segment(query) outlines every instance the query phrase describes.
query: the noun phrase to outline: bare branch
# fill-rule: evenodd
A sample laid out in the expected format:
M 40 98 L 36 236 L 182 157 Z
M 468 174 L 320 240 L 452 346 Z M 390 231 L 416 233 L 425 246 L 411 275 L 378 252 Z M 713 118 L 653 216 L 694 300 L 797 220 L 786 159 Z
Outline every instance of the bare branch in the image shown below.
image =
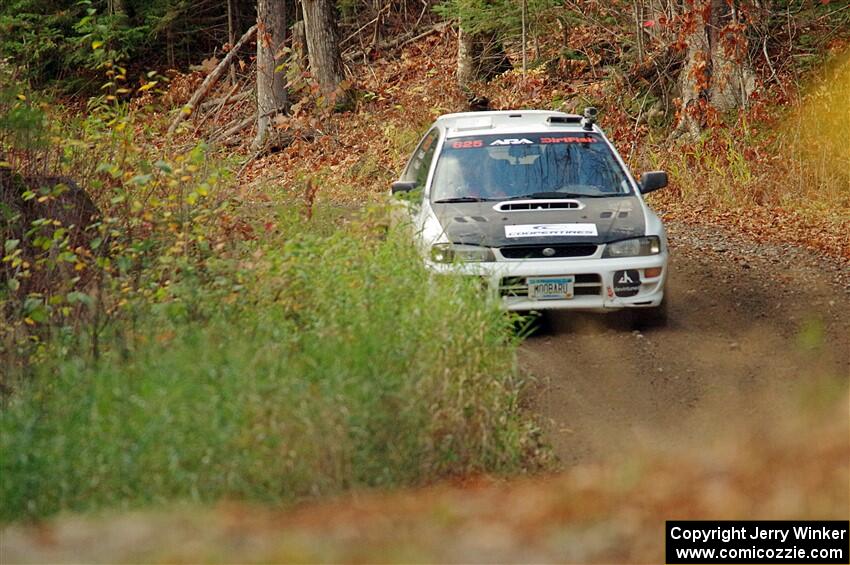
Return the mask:
M 237 43 L 211 73 L 206 78 L 193 95 L 188 103 L 182 108 L 169 127 L 168 132 L 169 136 L 173 134 L 179 124 L 187 117 L 192 114 L 195 108 L 200 102 L 209 92 L 233 60 L 236 54 L 244 44 L 252 38 L 257 33 L 257 25 L 254 25 L 243 35 Z

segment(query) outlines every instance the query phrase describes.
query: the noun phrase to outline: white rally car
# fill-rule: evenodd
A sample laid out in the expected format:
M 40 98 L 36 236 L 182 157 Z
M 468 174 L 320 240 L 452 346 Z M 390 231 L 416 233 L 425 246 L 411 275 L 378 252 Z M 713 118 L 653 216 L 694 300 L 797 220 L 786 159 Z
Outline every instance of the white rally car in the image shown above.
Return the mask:
M 633 308 L 646 323 L 663 323 L 666 319 L 664 290 L 667 273 L 668 251 L 665 230 L 659 218 L 645 203 L 642 195 L 667 185 L 666 172 L 646 172 L 637 183 L 618 153 L 595 122 L 596 111 L 589 107 L 582 116 L 550 111 L 495 111 L 451 114 L 439 117 L 420 142 L 400 179 L 392 184 L 392 193 L 407 205 L 427 266 L 435 272 L 457 272 L 488 279 L 492 289 L 501 295 L 505 309 L 520 311 L 563 309 L 604 311 Z

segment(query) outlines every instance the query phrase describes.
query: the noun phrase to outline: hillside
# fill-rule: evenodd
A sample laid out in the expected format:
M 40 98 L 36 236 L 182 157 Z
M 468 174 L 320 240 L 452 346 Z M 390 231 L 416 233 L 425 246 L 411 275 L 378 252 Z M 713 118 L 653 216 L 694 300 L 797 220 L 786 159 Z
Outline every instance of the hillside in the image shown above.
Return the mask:
M 332 91 L 298 65 L 297 36 L 287 36 L 286 110 L 272 112 L 266 139 L 257 147 L 263 98 L 255 96 L 263 48 L 248 36 L 233 70 L 188 107 L 238 37 L 196 66 L 155 71 L 122 61 L 117 45 L 180 66 L 173 33 L 159 53 L 127 30 L 100 43 L 96 31 L 143 20 L 143 6 L 132 1 L 93 32 L 66 24 L 74 8 L 49 21 L 98 61 L 93 68 L 68 55 L 64 70 L 87 69 L 72 80 L 49 72 L 55 62 L 0 60 L 0 152 L 4 253 L 0 278 L 0 499 L 0 562 L 657 562 L 663 556 L 665 519 L 846 519 L 850 500 L 850 215 L 850 158 L 844 141 L 850 133 L 847 5 L 799 5 L 787 29 L 758 48 L 746 107 L 690 115 L 681 106 L 687 56 L 695 14 L 684 12 L 678 32 L 647 3 L 637 44 L 622 5 L 529 3 L 535 17 L 532 60 L 523 72 L 513 10 L 497 21 L 513 70 L 458 86 L 458 59 L 465 36 L 443 12 L 391 3 L 384 7 L 339 5 L 344 81 Z M 496 109 L 600 110 L 599 124 L 635 173 L 664 168 L 671 184 L 646 198 L 665 223 L 670 251 L 666 295 L 670 311 L 667 326 L 645 327 L 627 315 L 562 311 L 538 315 L 508 314 L 473 279 L 433 275 L 393 214 L 389 189 L 430 123 L 441 114 L 468 110 L 472 93 Z M 31 21 L 1 13 L 0 29 L 33 31 Z M 162 20 L 170 26 L 194 25 L 184 5 Z M 194 48 L 209 47 L 211 34 L 182 40 Z M 254 3 L 235 1 L 236 15 L 256 14 Z M 206 11 L 196 23 L 221 32 Z

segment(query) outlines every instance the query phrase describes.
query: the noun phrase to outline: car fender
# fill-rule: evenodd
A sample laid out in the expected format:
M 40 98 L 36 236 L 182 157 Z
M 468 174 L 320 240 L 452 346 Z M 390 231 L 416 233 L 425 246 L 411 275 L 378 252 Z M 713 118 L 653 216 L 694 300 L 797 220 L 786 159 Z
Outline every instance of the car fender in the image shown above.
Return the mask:
M 427 255 L 434 244 L 449 241 L 446 232 L 426 197 L 423 201 L 418 213 L 414 219 L 414 228 L 416 232 L 416 239 L 423 252 Z

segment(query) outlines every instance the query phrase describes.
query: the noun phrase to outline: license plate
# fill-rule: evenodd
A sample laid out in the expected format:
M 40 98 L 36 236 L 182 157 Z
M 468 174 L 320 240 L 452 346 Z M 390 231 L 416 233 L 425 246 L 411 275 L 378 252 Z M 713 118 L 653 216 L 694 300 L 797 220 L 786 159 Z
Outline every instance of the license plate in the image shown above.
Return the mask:
M 561 276 L 559 277 L 548 277 L 528 278 L 527 282 L 528 286 L 528 295 L 531 300 L 555 300 L 572 299 L 575 277 L 573 276 Z

